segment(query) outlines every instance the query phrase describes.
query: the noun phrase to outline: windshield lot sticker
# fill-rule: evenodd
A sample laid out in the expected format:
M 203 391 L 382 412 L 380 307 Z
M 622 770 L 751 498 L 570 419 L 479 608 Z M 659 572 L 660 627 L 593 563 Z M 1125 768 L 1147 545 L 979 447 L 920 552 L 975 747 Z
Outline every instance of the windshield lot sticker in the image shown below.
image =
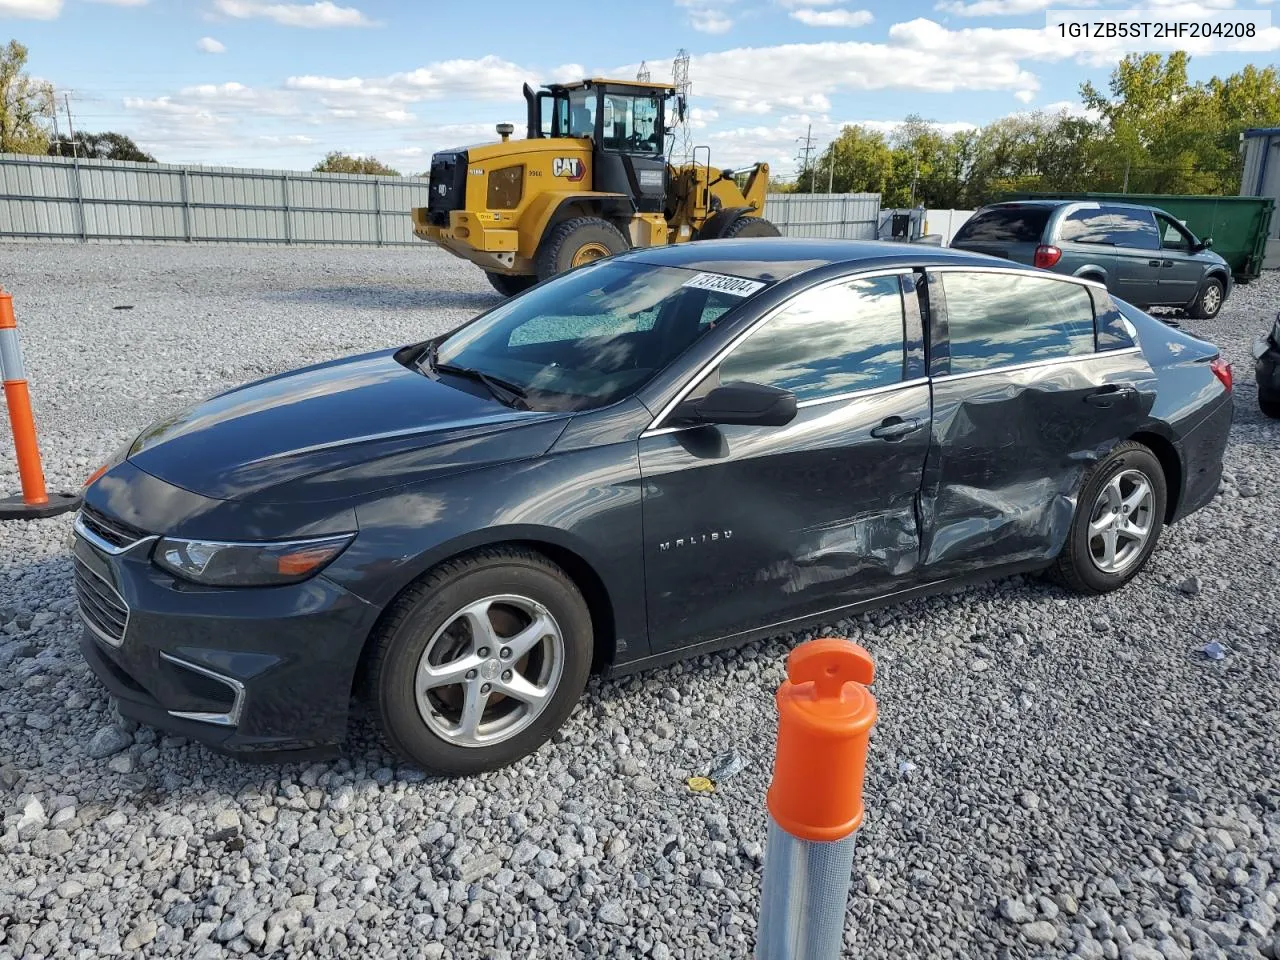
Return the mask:
M 682 285 L 684 287 L 710 290 L 735 296 L 744 297 L 750 296 L 765 286 L 764 282 L 751 280 L 732 276 L 709 273 L 700 273 Z

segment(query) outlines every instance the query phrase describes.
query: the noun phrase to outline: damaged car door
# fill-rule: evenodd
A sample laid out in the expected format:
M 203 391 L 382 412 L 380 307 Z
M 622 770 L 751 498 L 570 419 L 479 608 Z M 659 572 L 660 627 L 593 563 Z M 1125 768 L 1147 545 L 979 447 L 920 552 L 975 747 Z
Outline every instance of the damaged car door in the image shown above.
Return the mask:
M 1095 312 L 1105 318 L 1116 312 L 1105 290 L 1070 279 L 1019 271 L 968 267 L 930 269 L 927 284 L 933 352 L 933 438 L 922 489 L 924 524 L 922 569 L 930 581 L 1007 564 L 1033 564 L 1056 557 L 1067 535 L 1082 477 L 1090 465 L 1140 429 L 1155 399 L 1155 376 L 1140 350 L 1130 339 L 1098 334 Z
M 800 292 L 746 331 L 688 384 L 684 398 L 703 397 L 718 385 L 739 382 L 767 385 L 794 393 L 797 416 L 784 426 L 679 425 L 667 417 L 640 438 L 647 607 L 653 652 L 741 634 L 846 605 L 891 590 L 917 567 L 920 544 L 916 505 L 930 434 L 930 403 L 919 311 L 913 286 L 904 299 L 902 284 L 913 280 L 901 272 L 840 278 Z

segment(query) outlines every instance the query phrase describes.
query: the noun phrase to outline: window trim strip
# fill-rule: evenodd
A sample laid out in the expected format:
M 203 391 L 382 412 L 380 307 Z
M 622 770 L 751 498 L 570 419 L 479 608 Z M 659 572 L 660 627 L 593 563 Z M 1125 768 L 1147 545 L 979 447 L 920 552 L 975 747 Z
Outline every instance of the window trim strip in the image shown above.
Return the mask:
M 1089 353 L 1057 357 L 1023 363 L 997 366 L 981 370 L 950 373 L 933 377 L 933 382 L 938 383 L 968 379 L 994 374 L 1014 372 L 1037 368 L 1063 365 L 1068 363 L 1094 360 L 1108 357 L 1139 353 L 1142 348 L 1136 346 L 1110 350 L 1101 351 L 1095 350 Z

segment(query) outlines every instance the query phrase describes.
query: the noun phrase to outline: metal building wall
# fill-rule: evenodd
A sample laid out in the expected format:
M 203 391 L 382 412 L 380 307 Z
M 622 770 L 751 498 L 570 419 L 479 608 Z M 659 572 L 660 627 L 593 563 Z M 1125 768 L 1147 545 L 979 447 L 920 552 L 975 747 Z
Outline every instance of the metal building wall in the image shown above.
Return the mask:
M 427 204 L 428 182 L 424 179 L 152 164 L 0 154 L 0 238 L 73 240 L 372 245 L 406 245 L 420 242 L 413 237 L 410 208 Z
M 1247 130 L 1244 134 L 1244 160 L 1240 196 L 1261 196 L 1274 198 L 1280 207 L 1280 129 Z M 1271 239 L 1280 239 L 1280 215 L 1272 219 L 1270 235 Z

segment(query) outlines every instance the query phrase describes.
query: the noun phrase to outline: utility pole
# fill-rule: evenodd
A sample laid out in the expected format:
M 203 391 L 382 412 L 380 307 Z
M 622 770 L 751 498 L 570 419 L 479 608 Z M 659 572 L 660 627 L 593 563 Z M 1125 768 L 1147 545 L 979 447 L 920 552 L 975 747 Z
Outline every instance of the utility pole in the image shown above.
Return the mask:
M 54 143 L 59 146 L 59 156 L 62 142 L 59 127 L 59 122 L 56 98 L 56 93 L 51 83 L 46 85 L 46 95 L 49 113 L 52 120 L 54 131 Z
M 804 137 L 795 138 L 803 145 L 797 158 L 802 163 L 801 178 L 801 183 L 805 174 L 809 173 L 810 187 L 810 193 L 814 193 L 814 181 L 813 172 L 810 165 L 810 159 L 813 149 L 812 127 L 810 123 Z
M 69 93 L 64 95 L 64 101 L 66 108 L 69 130 L 69 136 L 71 143 L 73 154 L 73 158 L 78 158 L 78 147 L 71 113 Z
M 835 160 L 835 141 L 833 140 L 828 149 L 830 154 L 829 159 L 829 171 L 828 194 L 833 193 L 834 162 Z

